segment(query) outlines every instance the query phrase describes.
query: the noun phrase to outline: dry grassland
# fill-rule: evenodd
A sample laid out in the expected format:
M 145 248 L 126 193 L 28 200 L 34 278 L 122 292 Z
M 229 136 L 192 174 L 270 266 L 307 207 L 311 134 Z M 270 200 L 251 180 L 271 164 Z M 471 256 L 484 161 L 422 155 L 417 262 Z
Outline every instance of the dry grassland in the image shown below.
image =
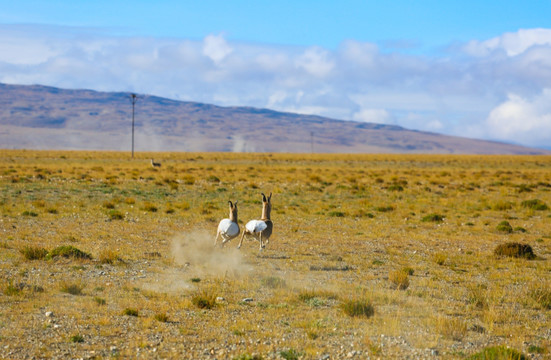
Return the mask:
M 196 153 L 140 153 L 132 160 L 127 153 L 12 151 L 0 150 L 0 358 L 137 358 L 246 359 L 435 358 L 449 359 L 484 358 L 481 354 L 510 354 L 503 358 L 551 359 L 551 204 L 551 156 L 327 155 Z M 265 250 L 259 253 L 258 243 L 246 242 L 239 251 L 235 239 L 224 248 L 212 248 L 218 221 L 228 215 L 228 200 L 238 201 L 240 226 L 261 215 L 261 192 L 272 193 L 274 232 Z M 494 249 L 509 242 L 530 245 L 536 258 L 494 255 Z M 163 164 L 159 169 L 151 166 L 150 157 Z

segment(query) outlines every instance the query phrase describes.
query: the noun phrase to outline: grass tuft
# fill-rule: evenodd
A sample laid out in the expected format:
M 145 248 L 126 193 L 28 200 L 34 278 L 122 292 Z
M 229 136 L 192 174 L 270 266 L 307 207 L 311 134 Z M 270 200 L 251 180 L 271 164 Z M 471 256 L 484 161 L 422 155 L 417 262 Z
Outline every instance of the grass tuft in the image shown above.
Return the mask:
M 84 287 L 85 286 L 80 285 L 80 284 L 64 282 L 61 285 L 60 291 L 66 293 L 73 295 L 82 295 L 82 291 Z
M 138 310 L 131 308 L 127 308 L 123 310 L 123 315 L 129 316 L 138 317 Z
M 535 259 L 536 257 L 530 245 L 512 242 L 501 244 L 494 249 L 494 255 L 501 257 L 509 257 L 531 259 Z
M 56 248 L 49 252 L 47 256 L 48 259 L 53 259 L 57 257 L 71 258 L 78 259 L 92 259 L 91 255 L 87 253 L 82 251 L 77 248 L 70 245 L 64 245 Z
M 444 216 L 439 214 L 431 214 L 424 216 L 422 219 L 423 222 L 443 222 L 444 220 Z
M 408 288 L 410 284 L 409 279 L 409 273 L 408 269 L 400 269 L 402 270 L 397 270 L 389 272 L 389 279 L 395 289 L 404 290 Z
M 213 309 L 216 305 L 216 300 L 217 296 L 214 291 L 210 290 L 203 289 L 203 290 L 198 291 L 192 295 L 192 304 L 201 309 Z
M 24 248 L 20 249 L 20 252 L 26 260 L 41 260 L 45 258 L 49 252 L 45 249 L 40 247 L 30 246 L 25 246 Z
M 364 317 L 368 318 L 374 315 L 374 308 L 370 301 L 366 299 L 351 299 L 344 301 L 341 305 L 342 310 L 349 316 L 354 317 Z
M 492 346 L 484 349 L 480 352 L 475 354 L 468 358 L 470 360 L 525 360 L 529 359 L 524 355 L 516 350 L 503 346 Z
M 508 221 L 504 220 L 505 221 L 502 221 L 498 224 L 496 229 L 501 232 L 507 233 L 511 233 L 513 232 L 513 228 L 512 227 Z
M 547 205 L 542 201 L 538 199 L 533 199 L 531 200 L 526 200 L 521 202 L 521 207 L 539 211 L 549 210 L 547 209 L 549 209 Z
M 537 283 L 532 286 L 529 290 L 529 296 L 540 305 L 543 309 L 551 310 L 551 287 L 549 283 Z
M 70 341 L 74 343 L 83 343 L 84 341 L 84 337 L 78 334 L 76 335 L 71 336 Z

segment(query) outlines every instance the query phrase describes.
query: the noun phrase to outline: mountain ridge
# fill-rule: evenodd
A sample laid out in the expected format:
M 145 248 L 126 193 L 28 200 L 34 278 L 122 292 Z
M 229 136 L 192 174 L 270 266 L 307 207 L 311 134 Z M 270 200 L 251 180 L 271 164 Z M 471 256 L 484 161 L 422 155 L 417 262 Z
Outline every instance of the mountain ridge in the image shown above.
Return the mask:
M 465 138 L 407 129 L 400 126 L 333 119 L 315 115 L 305 115 L 260 108 L 235 106 L 225 107 L 197 102 L 181 101 L 150 95 L 139 95 L 135 108 L 135 135 L 136 151 L 219 151 L 274 152 L 377 153 L 505 154 L 551 154 L 551 151 L 498 142 Z M 130 149 L 132 109 L 129 92 L 105 92 L 83 89 L 64 89 L 42 85 L 12 85 L 0 83 L 0 148 L 76 150 L 107 150 L 124 151 Z

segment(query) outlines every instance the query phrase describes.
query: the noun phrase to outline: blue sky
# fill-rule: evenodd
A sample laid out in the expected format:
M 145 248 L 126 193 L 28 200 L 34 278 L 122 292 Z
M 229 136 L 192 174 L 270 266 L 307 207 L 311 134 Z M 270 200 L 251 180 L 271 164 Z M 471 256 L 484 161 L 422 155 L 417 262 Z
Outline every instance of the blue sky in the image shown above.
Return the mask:
M 119 1 L 115 0 L 77 1 L 0 1 L 0 82 L 19 84 L 40 84 L 70 88 L 88 88 L 103 91 L 133 91 L 178 99 L 226 105 L 268 107 L 276 110 L 315 114 L 342 119 L 396 124 L 412 129 L 511 142 L 540 147 L 549 147 L 551 143 L 551 72 L 551 0 L 529 1 L 391 1 L 276 1 Z

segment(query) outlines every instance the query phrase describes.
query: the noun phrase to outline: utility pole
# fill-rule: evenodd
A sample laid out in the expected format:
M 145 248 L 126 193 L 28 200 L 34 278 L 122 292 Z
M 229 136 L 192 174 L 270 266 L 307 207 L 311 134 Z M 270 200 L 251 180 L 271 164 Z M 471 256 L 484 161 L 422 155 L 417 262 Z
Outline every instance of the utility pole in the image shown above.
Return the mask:
M 135 103 L 136 103 L 138 98 L 136 94 L 134 93 L 133 92 L 130 96 L 130 98 L 132 105 L 132 158 L 134 158 L 134 133 L 135 115 Z

